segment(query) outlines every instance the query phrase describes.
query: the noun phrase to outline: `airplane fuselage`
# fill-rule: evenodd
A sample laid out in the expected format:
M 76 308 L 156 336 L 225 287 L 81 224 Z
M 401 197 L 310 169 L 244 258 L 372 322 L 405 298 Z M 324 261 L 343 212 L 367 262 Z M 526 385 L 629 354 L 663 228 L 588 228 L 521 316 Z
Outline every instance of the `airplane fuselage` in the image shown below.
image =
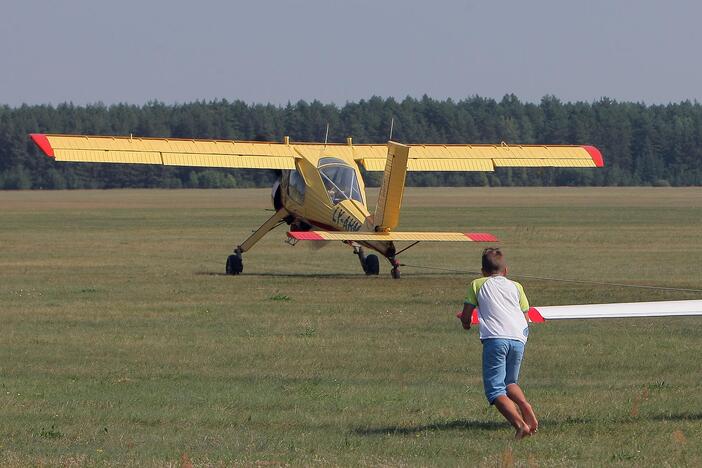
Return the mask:
M 273 204 L 276 209 L 284 208 L 289 214 L 285 221 L 292 226 L 292 230 L 301 231 L 316 229 L 331 231 L 343 231 L 358 232 L 375 230 L 373 218 L 368 208 L 364 182 L 357 164 L 353 160 L 347 161 L 337 156 L 321 157 L 318 161 L 306 159 L 299 159 L 295 170 L 282 170 L 280 181 L 273 188 Z M 389 259 L 393 257 L 396 250 L 393 242 L 382 242 L 360 241 L 359 244 L 376 251 Z

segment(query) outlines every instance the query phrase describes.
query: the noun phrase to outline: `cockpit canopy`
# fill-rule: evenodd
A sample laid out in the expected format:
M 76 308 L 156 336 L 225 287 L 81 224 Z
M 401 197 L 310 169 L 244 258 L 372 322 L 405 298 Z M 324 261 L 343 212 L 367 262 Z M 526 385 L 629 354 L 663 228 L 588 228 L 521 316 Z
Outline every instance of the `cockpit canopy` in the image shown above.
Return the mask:
M 357 171 L 346 162 L 338 158 L 326 157 L 319 160 L 318 167 L 321 177 L 328 193 L 331 201 L 334 205 L 346 199 L 351 199 L 363 203 L 363 199 L 358 180 Z

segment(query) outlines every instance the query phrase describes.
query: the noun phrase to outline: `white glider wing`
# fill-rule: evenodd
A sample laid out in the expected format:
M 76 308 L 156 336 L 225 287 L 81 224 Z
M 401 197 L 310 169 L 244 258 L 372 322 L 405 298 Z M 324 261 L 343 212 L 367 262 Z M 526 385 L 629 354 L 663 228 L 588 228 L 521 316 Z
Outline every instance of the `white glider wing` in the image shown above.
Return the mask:
M 552 306 L 532 307 L 527 314 L 532 322 L 543 322 L 547 320 L 578 319 L 626 318 L 647 317 L 694 316 L 702 316 L 702 300 L 685 300 L 681 301 L 667 301 L 599 304 Z M 477 308 L 473 313 L 471 320 L 474 325 L 478 323 Z
M 655 317 L 672 316 L 689 316 L 702 315 L 702 300 L 686 300 L 682 301 L 664 301 L 629 303 L 593 304 L 583 305 L 549 306 L 536 308 L 542 317 L 547 320 L 566 319 L 611 318 Z

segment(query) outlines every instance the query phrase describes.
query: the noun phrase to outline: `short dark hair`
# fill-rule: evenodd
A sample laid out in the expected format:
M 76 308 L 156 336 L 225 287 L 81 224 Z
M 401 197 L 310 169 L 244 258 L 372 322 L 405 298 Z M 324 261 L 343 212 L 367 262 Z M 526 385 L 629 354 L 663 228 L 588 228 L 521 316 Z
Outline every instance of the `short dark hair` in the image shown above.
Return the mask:
M 506 269 L 506 263 L 503 255 L 499 248 L 490 247 L 484 250 L 482 256 L 482 269 L 485 273 L 490 275 L 502 272 Z

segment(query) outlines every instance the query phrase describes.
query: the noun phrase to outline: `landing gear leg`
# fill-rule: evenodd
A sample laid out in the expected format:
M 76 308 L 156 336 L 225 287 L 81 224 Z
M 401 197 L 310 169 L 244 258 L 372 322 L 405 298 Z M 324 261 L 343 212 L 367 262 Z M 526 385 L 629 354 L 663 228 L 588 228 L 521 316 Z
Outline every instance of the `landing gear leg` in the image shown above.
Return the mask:
M 364 251 L 362 247 L 357 245 L 353 245 L 353 253 L 358 256 L 361 265 L 365 273 L 366 269 L 366 257 L 364 253 Z
M 399 261 L 394 258 L 390 258 L 392 259 L 389 259 L 392 265 L 391 275 L 393 279 L 400 279 L 401 275 L 400 276 L 400 271 L 399 269 L 400 265 Z
M 267 233 L 279 225 L 283 223 L 285 219 L 289 214 L 283 207 L 270 218 L 240 245 L 236 247 L 233 254 L 228 256 L 225 270 L 227 275 L 239 275 L 243 270 L 243 261 L 242 254 L 247 251 Z

